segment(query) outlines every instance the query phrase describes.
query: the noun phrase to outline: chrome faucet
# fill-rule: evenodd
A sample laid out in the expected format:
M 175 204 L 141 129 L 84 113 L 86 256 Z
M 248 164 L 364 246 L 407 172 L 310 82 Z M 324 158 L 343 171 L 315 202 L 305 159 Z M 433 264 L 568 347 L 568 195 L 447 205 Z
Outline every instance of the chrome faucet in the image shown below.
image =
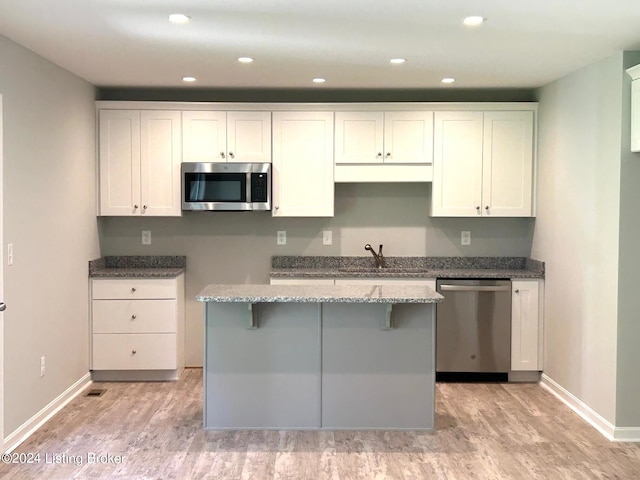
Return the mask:
M 378 268 L 382 268 L 385 266 L 385 262 L 384 257 L 382 252 L 383 244 L 379 245 L 379 250 L 377 254 L 375 252 L 370 244 L 366 244 L 364 247 L 365 250 L 370 251 L 373 256 L 375 260 L 376 267 Z

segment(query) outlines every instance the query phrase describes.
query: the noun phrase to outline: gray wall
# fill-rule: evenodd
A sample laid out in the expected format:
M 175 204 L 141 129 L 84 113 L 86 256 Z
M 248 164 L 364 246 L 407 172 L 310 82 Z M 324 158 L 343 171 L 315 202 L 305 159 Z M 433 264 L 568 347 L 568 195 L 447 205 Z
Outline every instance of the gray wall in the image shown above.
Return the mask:
M 546 261 L 544 353 L 544 370 L 546 374 L 612 424 L 616 423 L 616 392 L 618 329 L 618 279 L 621 149 L 622 84 L 623 67 L 622 52 L 575 72 L 542 88 L 539 93 L 539 117 L 537 217 L 531 255 Z
M 94 87 L 0 35 L 0 92 L 3 96 L 4 142 L 3 186 L 4 190 L 4 243 L 14 243 L 15 264 L 4 268 L 4 301 L 9 305 L 4 315 L 4 400 L 5 437 L 14 431 L 88 372 L 88 296 L 87 261 L 99 255 L 95 194 Z M 40 377 L 40 356 L 46 356 L 46 376 Z
M 630 89 L 631 79 L 626 73 L 622 73 L 623 84 L 622 97 L 623 114 L 620 196 L 620 226 L 618 296 L 618 325 L 616 425 L 640 427 L 640 376 L 637 371 L 640 364 L 640 296 L 638 294 L 638 275 L 640 271 L 640 252 L 638 248 L 638 240 L 640 236 L 640 170 L 640 153 L 631 153 L 630 148 Z M 624 68 L 640 64 L 640 52 L 624 52 Z
M 198 292 L 208 283 L 268 283 L 271 255 L 370 255 L 362 249 L 365 243 L 383 244 L 386 256 L 497 256 L 502 255 L 529 256 L 535 219 L 473 219 L 429 218 L 428 213 L 430 198 L 430 184 L 409 183 L 405 184 L 336 184 L 335 216 L 331 218 L 272 218 L 269 213 L 223 212 L 186 213 L 182 218 L 133 218 L 103 217 L 99 219 L 101 252 L 105 255 L 152 254 L 179 254 L 188 256 L 186 281 L 187 309 L 187 365 L 197 366 L 202 364 L 203 307 L 194 300 Z M 323 229 L 333 230 L 333 246 L 323 246 L 321 237 Z M 460 247 L 460 230 L 471 230 L 471 246 Z M 141 246 L 141 230 L 152 230 L 152 246 Z M 287 230 L 288 245 L 276 246 L 277 230 Z

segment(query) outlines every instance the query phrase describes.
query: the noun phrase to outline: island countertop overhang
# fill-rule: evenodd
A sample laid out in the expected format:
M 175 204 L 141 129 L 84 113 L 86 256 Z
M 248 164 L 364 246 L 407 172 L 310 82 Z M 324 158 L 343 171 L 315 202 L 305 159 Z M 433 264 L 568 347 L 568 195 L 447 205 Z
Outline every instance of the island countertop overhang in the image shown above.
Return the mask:
M 221 284 L 213 284 L 207 286 L 196 296 L 196 300 L 202 302 L 231 303 L 384 303 L 388 304 L 407 303 L 421 303 L 425 304 L 441 302 L 445 298 L 427 286 L 363 285 L 282 285 L 248 284 L 229 285 Z

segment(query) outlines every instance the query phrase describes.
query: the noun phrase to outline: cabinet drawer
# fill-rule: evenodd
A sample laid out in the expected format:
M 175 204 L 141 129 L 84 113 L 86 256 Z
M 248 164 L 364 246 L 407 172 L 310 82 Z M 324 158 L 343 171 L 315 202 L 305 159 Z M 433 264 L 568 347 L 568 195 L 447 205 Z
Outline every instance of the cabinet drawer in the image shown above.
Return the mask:
M 93 370 L 171 370 L 177 368 L 177 357 L 176 353 L 177 341 L 175 334 L 93 334 Z
M 93 299 L 176 299 L 176 279 L 147 279 L 123 278 L 121 279 L 94 279 L 92 285 L 92 295 Z
M 99 334 L 106 333 L 176 333 L 176 300 L 93 300 L 93 333 Z

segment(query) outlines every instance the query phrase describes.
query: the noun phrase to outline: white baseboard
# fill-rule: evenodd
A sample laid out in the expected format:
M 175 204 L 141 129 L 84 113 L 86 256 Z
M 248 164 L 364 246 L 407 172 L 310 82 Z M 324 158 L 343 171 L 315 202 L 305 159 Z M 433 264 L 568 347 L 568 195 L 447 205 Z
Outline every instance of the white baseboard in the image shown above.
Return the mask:
M 4 439 L 5 453 L 9 453 L 16 448 L 59 411 L 92 384 L 91 374 L 87 373 L 56 398 Z
M 604 418 L 575 396 L 559 384 L 543 373 L 540 384 L 564 403 L 588 423 L 601 433 L 604 437 L 611 441 L 622 442 L 640 442 L 640 428 L 630 427 L 617 427 Z

